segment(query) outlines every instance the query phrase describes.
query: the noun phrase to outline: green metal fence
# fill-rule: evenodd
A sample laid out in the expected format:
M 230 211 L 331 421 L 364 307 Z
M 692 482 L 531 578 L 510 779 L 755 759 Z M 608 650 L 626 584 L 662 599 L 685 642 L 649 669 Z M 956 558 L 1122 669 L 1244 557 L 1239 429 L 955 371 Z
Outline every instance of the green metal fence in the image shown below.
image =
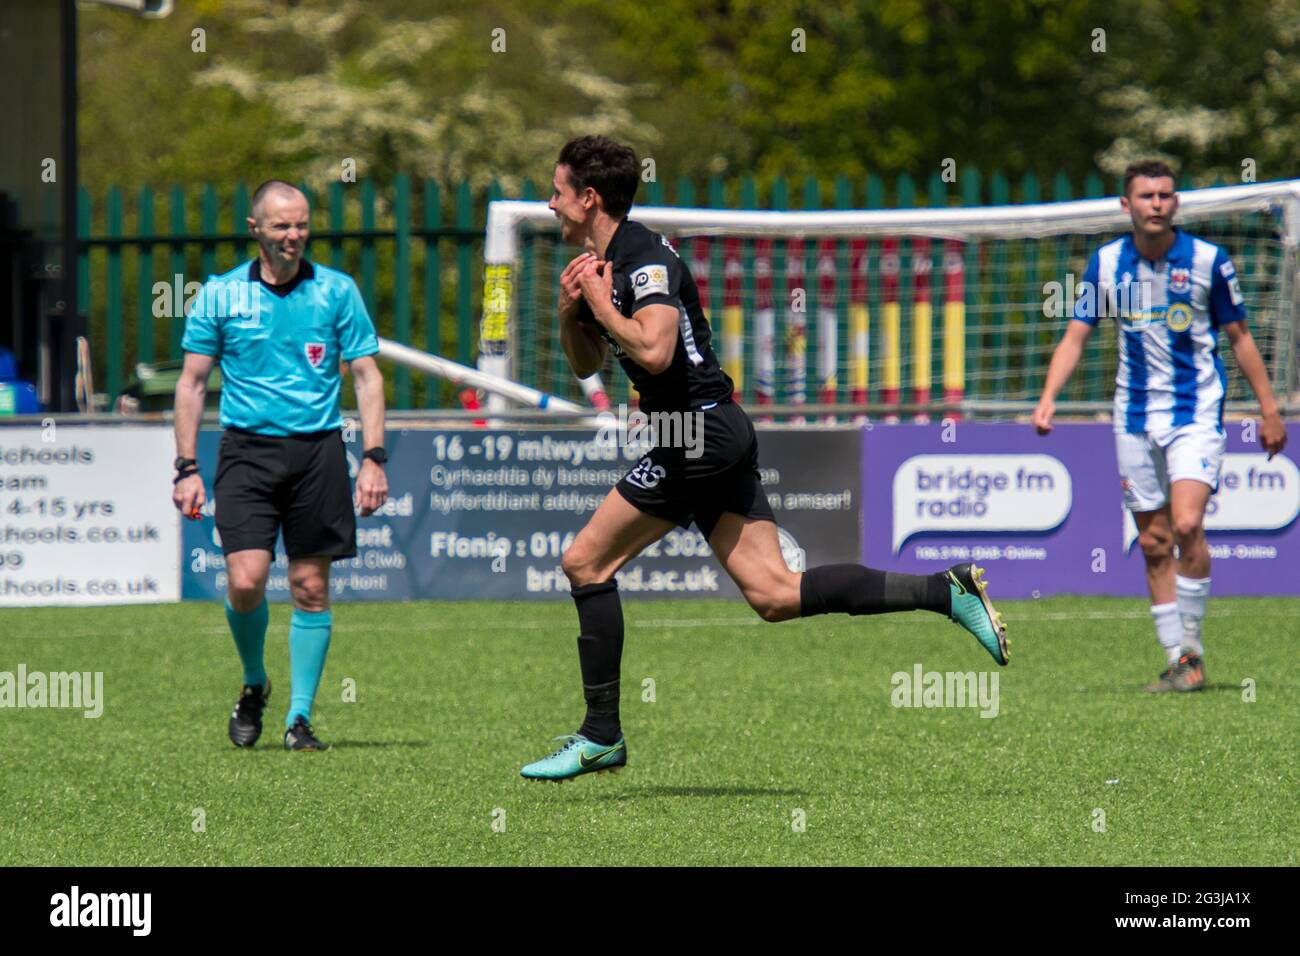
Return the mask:
M 482 246 L 487 202 L 503 195 L 495 185 L 475 193 L 465 181 L 450 187 L 402 175 L 381 189 L 372 181 L 331 184 L 322 194 L 305 188 L 314 209 L 308 257 L 354 275 L 381 335 L 472 364 L 477 354 L 477 321 L 482 291 Z M 186 285 L 229 270 L 256 252 L 244 222 L 250 207 L 248 187 L 242 183 L 223 193 L 209 183 L 197 189 L 146 187 L 129 196 L 114 186 L 97 195 L 81 190 L 78 217 L 82 249 L 77 268 L 87 308 L 98 388 L 115 397 L 138 363 L 179 359 Z M 781 176 L 761 183 L 747 177 L 727 182 L 714 178 L 701 188 L 688 180 L 643 185 L 641 203 L 746 208 L 823 208 L 823 196 L 833 197 L 828 209 L 887 208 L 922 204 L 915 181 L 904 173 L 889 183 L 875 175 L 858 182 L 842 177 L 825 184 L 809 177 L 793 189 Z M 1013 188 L 1005 176 L 966 168 L 959 189 L 932 175 L 926 184 L 924 205 L 1032 202 L 1043 198 L 1039 178 L 1029 173 Z M 991 341 L 967 343 L 969 362 L 1001 361 L 1035 333 L 1025 327 L 1024 317 L 1008 308 L 981 336 Z M 432 408 L 454 403 L 454 390 L 402 369 L 390 377 L 388 398 L 393 408 Z M 1103 182 L 1094 174 L 1077 193 L 1065 175 L 1052 178 L 1052 200 L 1103 195 Z M 535 198 L 545 193 L 526 182 L 518 198 Z M 996 241 L 988 253 L 996 261 L 1007 254 Z M 816 326 L 810 326 L 809 355 L 816 355 Z M 745 270 L 747 300 L 753 293 L 753 272 Z M 784 282 L 784 265 L 779 260 L 773 269 L 779 284 Z M 814 244 L 808 243 L 806 268 L 811 273 Z M 902 243 L 903 275 L 907 275 L 907 242 Z M 1079 391 L 1104 391 L 1099 380 Z
M 137 362 L 180 360 L 184 302 L 208 276 L 225 272 L 255 255 L 255 245 L 248 233 L 249 189 L 242 184 L 222 195 L 210 183 L 194 193 L 174 186 L 163 199 L 149 186 L 128 200 L 116 186 L 97 197 L 82 189 L 78 214 L 82 251 L 77 265 L 88 315 L 97 382 L 101 390 L 116 396 Z M 381 194 L 373 182 L 334 183 L 320 196 L 303 186 L 313 204 L 313 229 L 307 251 L 308 258 L 353 274 L 381 335 L 471 363 L 475 353 L 475 318 L 481 281 L 484 202 L 463 182 L 447 196 L 437 183 L 400 176 Z M 389 383 L 389 401 L 397 408 L 438 407 L 450 398 L 441 388 L 413 380 L 408 369 L 399 368 Z

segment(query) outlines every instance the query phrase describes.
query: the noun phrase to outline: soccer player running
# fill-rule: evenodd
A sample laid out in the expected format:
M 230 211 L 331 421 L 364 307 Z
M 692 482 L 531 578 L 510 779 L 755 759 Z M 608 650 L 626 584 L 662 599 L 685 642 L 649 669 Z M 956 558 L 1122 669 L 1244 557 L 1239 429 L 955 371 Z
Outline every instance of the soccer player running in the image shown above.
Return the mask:
M 1164 162 L 1144 160 L 1126 168 L 1121 206 L 1132 216 L 1132 233 L 1101 246 L 1091 258 L 1073 317 L 1050 362 L 1044 389 L 1032 419 L 1040 435 L 1051 432 L 1056 399 L 1079 361 L 1088 337 L 1101 316 L 1116 316 L 1119 352 L 1114 405 L 1114 432 L 1125 504 L 1134 515 L 1144 556 L 1156 635 L 1167 656 L 1167 669 L 1145 689 L 1151 692 L 1192 691 L 1205 687 L 1202 628 L 1210 586 L 1210 557 L 1203 526 L 1207 500 L 1217 488 L 1227 441 L 1222 419 L 1228 379 L 1217 349 L 1218 329 L 1225 329 L 1238 365 L 1259 400 L 1262 415 L 1261 442 L 1270 457 L 1284 448 L 1286 434 L 1263 362 L 1246 325 L 1246 311 L 1234 267 L 1225 249 L 1193 236 L 1172 225 L 1179 204 L 1172 172 Z
M 362 515 L 372 514 L 386 500 L 383 379 L 373 356 L 378 352 L 378 338 L 355 283 L 349 276 L 303 259 L 309 232 L 309 204 L 304 194 L 287 182 L 272 180 L 257 188 L 248 225 L 259 246 L 257 258 L 207 282 L 191 307 L 183 340 L 184 366 L 175 394 L 176 475 L 173 500 L 184 515 L 197 518 L 206 496 L 196 461 L 196 443 L 209 373 L 219 358 L 223 379 L 219 419 L 223 427 L 214 485 L 215 519 L 226 561 L 227 589 L 226 615 L 243 667 L 243 688 L 227 727 L 234 745 L 252 748 L 261 734 L 263 713 L 272 689 L 263 661 L 268 614 L 265 590 L 279 532 L 283 531 L 293 609 L 289 633 L 291 692 L 283 742 L 288 751 L 326 750 L 312 729 L 310 716 L 333 632 L 328 588 L 331 562 L 356 556 L 354 503 Z M 366 448 L 352 497 L 338 401 L 342 360 L 351 366 Z
M 619 722 L 620 663 L 625 631 L 615 572 L 674 527 L 695 523 L 748 602 L 764 620 L 774 622 L 832 612 L 864 614 L 925 609 L 948 617 L 970 631 L 999 664 L 1007 663 L 1005 626 L 986 595 L 981 570 L 968 563 L 929 576 L 885 572 L 854 564 L 826 565 L 801 573 L 791 571 L 783 560 L 773 514 L 759 479 L 757 438 L 748 416 L 732 400 L 733 384 L 719 365 L 693 276 L 664 237 L 627 218 L 639 181 L 640 168 L 633 150 L 603 137 L 586 136 L 564 145 L 555 168 L 550 206 L 560 222 L 563 241 L 585 249 L 563 270 L 558 308 L 561 342 L 574 372 L 582 378 L 596 372 L 611 349 L 637 389 L 644 413 L 695 414 L 704 442 L 690 454 L 661 440 L 617 483 L 564 554 L 562 562 L 578 612 L 578 650 L 586 708 L 585 720 L 555 753 L 522 768 L 525 778 L 559 780 L 626 765 L 628 753 Z

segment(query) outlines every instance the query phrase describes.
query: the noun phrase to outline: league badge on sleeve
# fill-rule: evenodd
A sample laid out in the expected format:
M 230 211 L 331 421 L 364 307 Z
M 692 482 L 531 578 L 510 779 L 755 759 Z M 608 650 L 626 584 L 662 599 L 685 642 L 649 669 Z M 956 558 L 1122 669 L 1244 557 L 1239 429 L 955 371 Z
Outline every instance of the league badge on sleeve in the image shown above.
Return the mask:
M 652 264 L 636 270 L 631 274 L 634 296 L 637 301 L 650 294 L 662 294 L 666 295 L 670 293 L 668 272 L 665 266 L 658 264 Z
M 316 342 L 310 342 L 305 344 L 304 348 L 307 359 L 313 368 L 319 368 L 324 360 L 326 352 L 326 347 L 324 343 Z
M 1240 306 L 1244 301 L 1244 297 L 1241 292 L 1239 280 L 1231 260 L 1220 263 L 1219 270 L 1221 275 L 1228 284 L 1229 294 L 1233 305 Z

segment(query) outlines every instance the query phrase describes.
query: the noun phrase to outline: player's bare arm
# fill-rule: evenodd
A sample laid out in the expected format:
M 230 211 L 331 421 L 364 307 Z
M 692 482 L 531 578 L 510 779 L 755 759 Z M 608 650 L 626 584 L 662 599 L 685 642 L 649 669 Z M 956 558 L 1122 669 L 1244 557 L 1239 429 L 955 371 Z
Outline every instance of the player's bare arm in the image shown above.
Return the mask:
M 590 260 L 582 267 L 579 277 L 582 293 L 597 320 L 632 360 L 652 374 L 661 374 L 670 366 L 676 345 L 678 332 L 678 312 L 670 306 L 661 304 L 648 305 L 636 311 L 630 321 L 613 306 L 611 298 L 613 275 L 609 264 Z
M 1263 360 L 1244 320 L 1226 324 L 1224 327 L 1239 368 L 1248 381 L 1260 404 L 1261 419 L 1260 442 L 1270 457 L 1282 451 L 1286 443 L 1286 432 Z
M 197 459 L 197 435 L 204 407 L 207 381 L 214 364 L 214 357 L 187 351 L 176 388 L 174 402 L 174 430 L 177 458 Z M 183 515 L 191 515 L 205 504 L 206 497 L 202 478 L 196 473 L 176 483 L 173 487 L 173 502 Z
M 1039 434 L 1046 435 L 1051 431 L 1056 399 L 1080 361 L 1084 349 L 1093 327 L 1084 321 L 1071 320 L 1063 337 L 1053 354 L 1040 400 L 1033 413 L 1032 420 Z
M 559 315 L 561 345 L 576 375 L 584 378 L 598 371 L 604 362 L 608 345 L 595 328 L 584 324 L 578 318 L 583 299 L 578 277 L 582 269 L 588 262 L 597 260 L 592 252 L 583 252 L 574 258 L 565 268 L 560 279 L 560 291 L 557 309 Z
M 353 360 L 350 365 L 362 425 L 363 447 L 367 449 L 382 446 L 384 433 L 384 393 L 383 376 L 373 356 L 365 356 Z M 386 501 L 388 490 L 384 467 L 368 458 L 363 460 L 356 482 L 355 502 L 363 517 L 372 514 Z

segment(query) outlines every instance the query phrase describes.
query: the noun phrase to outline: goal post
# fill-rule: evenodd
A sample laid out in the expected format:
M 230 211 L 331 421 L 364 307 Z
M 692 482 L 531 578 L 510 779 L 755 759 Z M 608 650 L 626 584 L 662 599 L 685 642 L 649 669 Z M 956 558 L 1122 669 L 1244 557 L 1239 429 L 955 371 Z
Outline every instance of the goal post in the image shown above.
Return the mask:
M 1037 401 L 1050 355 L 1072 312 L 1072 295 L 1096 246 L 1131 229 L 1130 219 L 1113 197 L 1022 205 L 826 211 L 777 211 L 635 206 L 630 217 L 668 236 L 693 272 L 713 331 L 715 349 L 743 401 L 796 413 L 805 404 L 821 415 L 889 414 L 895 409 L 962 410 L 983 415 L 1024 414 Z M 561 246 L 553 212 L 542 202 L 507 200 L 489 204 L 485 249 L 485 286 L 480 368 L 580 402 L 604 391 L 598 376 L 580 385 L 573 377 L 559 347 L 555 305 L 559 274 L 573 251 Z M 1300 180 L 1181 191 L 1177 225 L 1225 247 L 1237 266 L 1252 328 L 1281 403 L 1295 392 L 1300 251 Z M 1095 335 L 1062 401 L 1108 409 L 1117 355 L 1115 335 Z M 1243 376 L 1234 376 L 1229 403 L 1250 398 Z M 615 400 L 634 400 L 621 380 L 609 390 Z

